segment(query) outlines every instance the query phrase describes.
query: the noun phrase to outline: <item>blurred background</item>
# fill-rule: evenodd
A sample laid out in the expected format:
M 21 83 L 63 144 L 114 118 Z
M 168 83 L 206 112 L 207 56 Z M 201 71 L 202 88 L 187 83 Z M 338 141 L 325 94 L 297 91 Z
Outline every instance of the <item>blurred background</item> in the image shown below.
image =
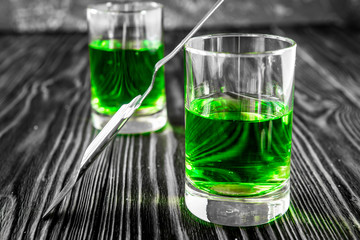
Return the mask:
M 355 26 L 360 26 L 359 22 L 360 0 L 250 0 L 226 0 L 219 13 L 214 15 L 207 23 L 207 27 L 224 27 L 229 26 L 233 27 L 279 25 L 296 25 L 334 23 L 335 24 L 347 24 Z M 85 0 L 1 0 L 0 15 L 0 30 L 22 32 L 47 31 L 86 31 L 86 24 L 85 9 L 88 4 L 105 1 Z M 164 22 L 165 30 L 182 29 L 190 27 L 206 12 L 209 7 L 216 0 L 157 0 L 165 5 L 165 17 Z

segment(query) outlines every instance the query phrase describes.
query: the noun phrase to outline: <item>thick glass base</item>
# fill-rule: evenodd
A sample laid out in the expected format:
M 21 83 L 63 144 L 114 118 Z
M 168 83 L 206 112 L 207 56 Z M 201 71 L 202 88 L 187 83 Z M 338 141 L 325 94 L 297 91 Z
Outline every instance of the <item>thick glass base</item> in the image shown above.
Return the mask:
M 141 115 L 139 116 L 133 115 L 121 129 L 118 134 L 138 134 L 156 131 L 160 129 L 166 125 L 167 121 L 167 114 L 166 107 L 160 111 L 156 113 L 149 115 Z M 111 116 L 101 114 L 96 112 L 97 111 L 92 110 L 92 123 L 95 128 L 101 130 L 106 124 L 110 120 Z
M 241 227 L 254 226 L 264 224 L 272 221 L 284 214 L 288 210 L 290 202 L 290 180 L 288 180 L 281 189 L 266 195 L 254 197 L 232 197 L 220 196 L 206 193 L 192 186 L 190 182 L 186 179 L 185 188 L 185 203 L 190 212 L 199 218 L 205 221 L 221 225 Z

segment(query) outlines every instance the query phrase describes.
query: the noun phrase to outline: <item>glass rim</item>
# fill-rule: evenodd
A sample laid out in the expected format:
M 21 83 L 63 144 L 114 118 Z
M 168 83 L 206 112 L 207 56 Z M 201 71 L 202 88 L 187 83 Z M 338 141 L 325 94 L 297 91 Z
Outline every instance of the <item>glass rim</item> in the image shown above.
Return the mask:
M 297 47 L 297 43 L 293 40 L 289 38 L 275 35 L 268 34 L 248 33 L 218 33 L 216 34 L 212 34 L 193 37 L 185 44 L 184 48 L 186 52 L 194 53 L 199 55 L 219 57 L 246 57 L 250 58 L 267 56 L 276 55 L 280 55 Z M 291 45 L 288 47 L 280 48 L 276 50 L 259 52 L 253 53 L 231 53 L 211 51 L 194 48 L 189 46 L 192 41 L 209 39 L 218 37 L 259 37 L 271 39 L 278 40 L 289 43 Z
M 87 8 L 88 11 L 94 11 L 103 13 L 114 14 L 133 14 L 145 12 L 154 10 L 163 9 L 163 4 L 157 2 L 151 1 L 146 1 L 142 2 L 138 1 L 128 1 L 122 2 L 109 1 L 105 2 L 102 2 L 88 5 Z M 129 4 L 133 5 L 137 4 L 141 4 L 144 8 L 137 10 L 117 10 L 101 9 L 100 6 L 106 6 L 107 4 L 116 5 L 124 5 Z

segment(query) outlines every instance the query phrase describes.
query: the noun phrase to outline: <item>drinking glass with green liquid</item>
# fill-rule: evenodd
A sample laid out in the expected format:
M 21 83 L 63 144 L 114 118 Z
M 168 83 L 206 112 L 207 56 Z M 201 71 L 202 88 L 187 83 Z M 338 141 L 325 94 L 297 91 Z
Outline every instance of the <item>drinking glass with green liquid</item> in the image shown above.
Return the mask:
M 109 3 L 90 5 L 87 10 L 87 15 L 89 31 L 89 53 L 91 88 L 92 121 L 95 128 L 102 129 L 111 117 L 123 104 L 127 104 L 135 97 L 144 93 L 150 85 L 155 65 L 164 55 L 162 20 L 162 5 L 154 2 L 131 2 L 117 3 L 107 2 Z M 140 107 L 121 130 L 121 134 L 133 134 L 149 132 L 158 130 L 166 124 L 167 119 L 165 90 L 164 69 L 158 71 L 153 88 Z
M 290 171 L 294 86 L 294 74 L 296 45 L 294 41 L 278 36 L 255 34 L 225 34 L 192 38 L 185 46 L 186 87 L 185 96 L 185 169 L 186 174 L 185 195 L 186 206 L 194 215 L 206 221 L 229 226 L 252 226 L 267 223 L 284 214 L 288 210 L 290 199 Z

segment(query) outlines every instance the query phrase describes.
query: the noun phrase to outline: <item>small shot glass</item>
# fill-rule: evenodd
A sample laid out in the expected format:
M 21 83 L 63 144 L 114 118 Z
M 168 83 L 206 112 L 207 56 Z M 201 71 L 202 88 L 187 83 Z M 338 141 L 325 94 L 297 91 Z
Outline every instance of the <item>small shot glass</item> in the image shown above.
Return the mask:
M 283 215 L 290 206 L 290 172 L 294 91 L 294 77 L 296 44 L 293 40 L 278 36 L 258 34 L 220 34 L 192 38 L 185 46 L 185 157 L 186 182 L 185 187 L 185 202 L 188 209 L 196 216 L 205 221 L 228 226 L 253 226 L 267 223 Z
M 150 85 L 155 64 L 159 60 L 164 57 L 163 28 L 163 6 L 155 2 L 109 2 L 100 4 L 89 5 L 87 9 L 87 17 L 89 37 L 89 53 L 91 90 L 92 123 L 95 128 L 102 129 L 112 116 L 123 104 L 127 104 L 135 97 L 144 93 Z M 164 68 L 160 68 L 157 74 L 153 88 L 140 107 L 119 132 L 121 134 L 137 134 L 155 131 L 164 127 L 167 121 Z

